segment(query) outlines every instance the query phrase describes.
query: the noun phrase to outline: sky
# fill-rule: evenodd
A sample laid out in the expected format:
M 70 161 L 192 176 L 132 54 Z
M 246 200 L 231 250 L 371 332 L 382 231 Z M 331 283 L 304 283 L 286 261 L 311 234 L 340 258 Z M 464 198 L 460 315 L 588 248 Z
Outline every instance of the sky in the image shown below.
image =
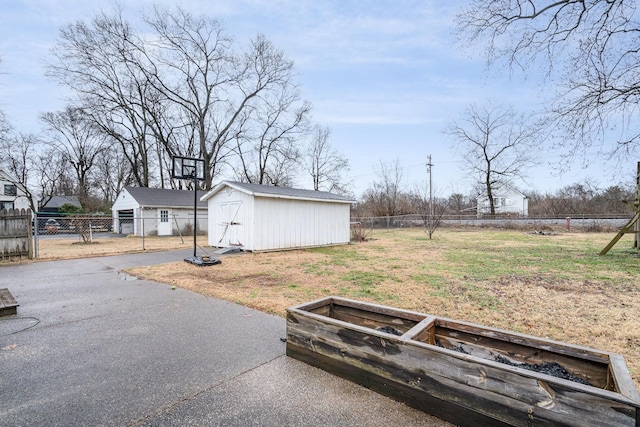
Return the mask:
M 508 105 L 525 114 L 538 110 L 551 89 L 529 69 L 526 75 L 508 72 L 503 68 L 487 69 L 481 46 L 463 46 L 453 35 L 454 16 L 463 2 L 444 2 L 436 0 L 233 0 L 119 1 L 126 15 L 133 22 L 154 4 L 169 6 L 178 5 L 194 14 L 204 14 L 218 19 L 229 34 L 242 44 L 262 33 L 294 62 L 302 96 L 313 104 L 313 121 L 331 130 L 330 144 L 349 160 L 353 194 L 359 197 L 376 179 L 381 162 L 388 164 L 396 162 L 401 166 L 405 188 L 425 187 L 428 181 L 427 158 L 431 155 L 434 192 L 443 196 L 453 193 L 471 194 L 474 182 L 454 150 L 451 137 L 442 132 L 450 122 L 458 119 L 469 105 L 487 102 Z M 50 51 L 56 42 L 61 27 L 79 20 L 88 21 L 99 12 L 113 10 L 113 0 L 11 0 L 0 3 L 0 106 L 18 132 L 41 133 L 39 114 L 63 109 L 69 92 L 45 75 L 47 61 L 51 61 Z M 636 159 L 606 164 L 600 158 L 586 166 L 579 162 L 568 170 L 557 169 L 560 154 L 540 149 L 539 164 L 529 170 L 527 181 L 515 183 L 525 194 L 532 191 L 552 193 L 565 186 L 589 180 L 601 188 L 620 183 L 629 184 L 635 181 Z M 298 179 L 297 186 L 309 188 L 310 180 Z

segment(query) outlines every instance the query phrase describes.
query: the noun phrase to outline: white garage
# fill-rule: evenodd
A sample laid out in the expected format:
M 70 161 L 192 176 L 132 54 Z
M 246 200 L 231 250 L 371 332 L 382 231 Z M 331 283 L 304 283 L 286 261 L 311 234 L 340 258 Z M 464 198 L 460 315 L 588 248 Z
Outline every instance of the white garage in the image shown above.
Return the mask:
M 194 218 L 194 210 L 195 196 L 193 191 L 168 189 L 158 189 L 126 186 L 121 191 L 112 206 L 113 224 L 113 230 L 118 233 L 125 234 L 134 234 L 138 236 L 144 236 L 155 235 L 159 236 L 182 235 L 193 235 L 193 228 L 195 223 L 199 234 L 207 231 L 207 211 L 205 202 L 198 201 L 195 222 Z M 203 192 L 198 191 L 198 198 L 202 196 Z
M 223 181 L 200 199 L 208 202 L 208 242 L 210 246 L 217 247 L 239 246 L 248 251 L 264 251 L 347 244 L 350 240 L 350 206 L 354 201 L 346 197 L 327 192 L 227 181 Z

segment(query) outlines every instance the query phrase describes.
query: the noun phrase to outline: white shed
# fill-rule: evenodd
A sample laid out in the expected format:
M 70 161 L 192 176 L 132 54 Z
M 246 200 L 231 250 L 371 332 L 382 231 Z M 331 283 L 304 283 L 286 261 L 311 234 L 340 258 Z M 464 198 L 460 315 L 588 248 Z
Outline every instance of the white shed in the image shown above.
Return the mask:
M 209 222 L 208 244 L 215 247 L 241 246 L 244 251 L 264 251 L 347 244 L 350 240 L 350 207 L 353 200 L 343 196 L 327 192 L 227 181 L 223 181 L 201 199 L 208 202 Z
M 194 213 L 194 205 L 196 198 L 193 191 L 168 189 L 157 189 L 126 186 L 119 194 L 112 206 L 113 224 L 113 230 L 118 233 L 127 234 L 134 234 L 138 236 L 156 235 L 160 236 L 179 235 L 193 235 Z M 197 199 L 197 215 L 196 222 L 198 234 L 207 230 L 207 214 L 206 203 Z M 197 198 L 201 198 L 204 193 L 198 191 Z

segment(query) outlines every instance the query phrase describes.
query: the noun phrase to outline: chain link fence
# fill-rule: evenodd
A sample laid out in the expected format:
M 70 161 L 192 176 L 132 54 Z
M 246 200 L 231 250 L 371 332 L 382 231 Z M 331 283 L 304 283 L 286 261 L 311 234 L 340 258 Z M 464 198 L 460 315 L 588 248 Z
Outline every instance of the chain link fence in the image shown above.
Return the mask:
M 170 214 L 158 216 L 128 217 L 113 218 L 105 215 L 97 216 L 76 214 L 72 215 L 58 215 L 36 214 L 33 223 L 33 229 L 35 256 L 38 257 L 38 250 L 41 242 L 52 240 L 66 240 L 87 243 L 98 242 L 102 239 L 130 237 L 139 238 L 139 249 L 146 250 L 150 239 L 162 239 L 169 240 L 178 238 L 181 244 L 190 244 L 197 241 L 197 245 L 205 246 L 207 241 L 207 217 L 198 217 L 194 228 L 194 215 L 174 215 Z M 194 229 L 198 230 L 194 240 Z
M 198 217 L 196 226 L 197 232 L 194 237 L 194 215 L 152 215 L 140 217 L 124 216 L 115 219 L 109 216 L 70 215 L 66 216 L 56 216 L 37 214 L 33 222 L 34 252 L 37 259 L 41 241 L 51 239 L 76 241 L 86 243 L 93 242 L 99 239 L 131 237 L 125 250 L 130 250 L 132 245 L 139 250 L 146 250 L 151 247 L 170 249 L 170 237 L 180 247 L 194 244 L 200 247 L 208 247 L 208 222 L 206 216 Z M 448 215 L 441 218 L 438 227 L 465 229 L 484 228 L 554 233 L 575 232 L 616 232 L 628 222 L 629 218 L 590 215 L 553 217 L 527 216 L 478 217 L 474 215 Z M 424 229 L 429 217 L 420 215 L 404 215 L 384 217 L 354 217 L 351 221 L 351 241 L 366 241 L 377 230 Z
M 440 228 L 488 228 L 533 231 L 566 232 L 616 232 L 629 221 L 629 218 L 612 217 L 604 215 L 570 215 L 554 217 L 538 216 L 512 216 L 478 217 L 474 215 L 445 215 L 440 218 Z M 366 230 L 385 229 L 423 228 L 428 220 L 428 215 L 408 215 L 381 217 L 362 217 L 352 218 L 352 234 L 357 232 L 364 234 Z

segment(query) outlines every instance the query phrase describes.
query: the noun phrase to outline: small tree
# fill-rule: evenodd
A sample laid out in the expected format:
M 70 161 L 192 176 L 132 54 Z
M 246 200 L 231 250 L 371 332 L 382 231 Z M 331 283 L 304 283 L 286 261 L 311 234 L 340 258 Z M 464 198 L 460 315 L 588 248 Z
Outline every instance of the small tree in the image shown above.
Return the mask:
M 422 185 L 423 186 L 417 186 L 410 196 L 411 197 L 414 208 L 422 220 L 424 230 L 430 239 L 442 223 L 442 219 L 448 208 L 448 201 L 442 198 L 434 197 L 426 190 L 426 186 Z
M 69 225 L 73 227 L 76 232 L 82 239 L 83 243 L 88 243 L 92 242 L 92 221 L 91 217 L 83 213 L 83 209 L 75 205 L 69 203 L 65 203 L 59 208 L 59 212 L 66 215 L 69 219 Z

